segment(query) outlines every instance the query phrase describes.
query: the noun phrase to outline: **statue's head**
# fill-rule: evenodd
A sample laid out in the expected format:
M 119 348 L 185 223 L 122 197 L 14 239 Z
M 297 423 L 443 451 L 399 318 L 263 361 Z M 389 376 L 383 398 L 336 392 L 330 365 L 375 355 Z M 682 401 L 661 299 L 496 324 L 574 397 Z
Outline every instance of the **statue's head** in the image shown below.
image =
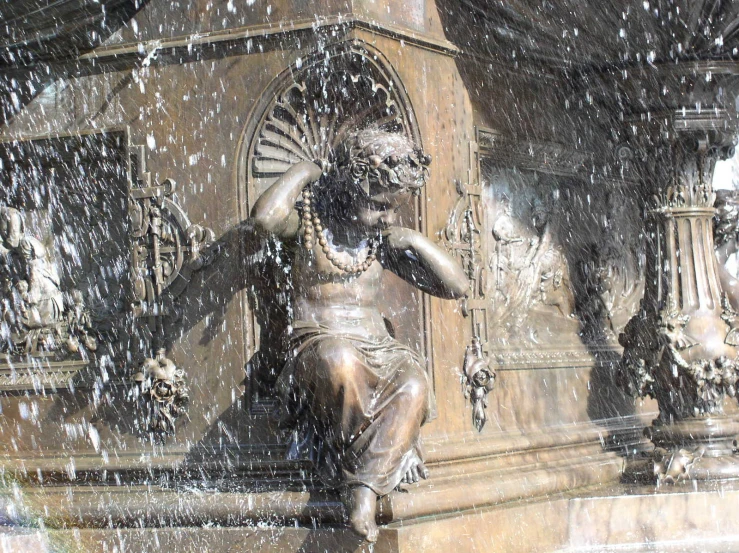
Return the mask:
M 538 232 L 542 232 L 546 227 L 549 221 L 549 213 L 545 205 L 538 201 L 536 201 L 532 207 L 532 222 L 534 227 Z
M 403 134 L 386 131 L 374 126 L 350 133 L 337 149 L 334 156 L 336 168 L 371 197 L 378 194 L 403 192 L 418 194 L 425 183 L 431 158 L 416 147 L 410 139 Z
M 22 215 L 17 209 L 3 206 L 0 209 L 0 237 L 5 247 L 11 249 L 18 248 L 23 237 L 24 231 L 24 227 Z
M 410 139 L 402 134 L 385 131 L 375 127 L 369 127 L 349 134 L 347 138 L 337 149 L 334 156 L 334 165 L 341 184 L 349 187 L 359 222 L 369 227 L 388 226 L 394 223 L 397 212 L 413 195 L 417 195 L 426 181 L 431 158 L 416 147 Z

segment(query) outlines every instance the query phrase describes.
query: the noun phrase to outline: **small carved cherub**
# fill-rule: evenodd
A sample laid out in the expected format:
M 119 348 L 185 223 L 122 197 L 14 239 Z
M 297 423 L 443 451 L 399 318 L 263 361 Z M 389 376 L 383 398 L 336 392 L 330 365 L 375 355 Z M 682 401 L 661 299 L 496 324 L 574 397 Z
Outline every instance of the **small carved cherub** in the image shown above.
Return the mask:
M 420 450 L 420 429 L 429 416 L 430 388 L 423 362 L 416 353 L 390 336 L 377 304 L 382 274 L 386 268 L 416 287 L 443 298 L 462 298 L 468 291 L 468 279 L 456 261 L 424 235 L 397 225 L 399 211 L 424 184 L 430 160 L 406 136 L 373 128 L 350 133 L 334 154 L 331 164 L 303 162 L 294 165 L 258 198 L 251 213 L 257 227 L 279 236 L 293 255 L 291 268 L 294 298 L 290 356 L 277 381 L 285 421 L 303 428 L 300 444 L 307 440 L 324 482 L 342 489 L 352 529 L 370 542 L 377 540 L 376 505 L 378 497 L 389 493 L 402 482 L 417 482 L 428 475 Z
M 65 314 L 69 335 L 67 342 L 67 347 L 70 352 L 78 352 L 80 345 L 80 340 L 87 350 L 94 351 L 97 349 L 97 340 L 93 333 L 93 329 L 92 318 L 85 304 L 84 297 L 81 291 L 73 288 L 69 294 L 69 303 L 68 308 Z

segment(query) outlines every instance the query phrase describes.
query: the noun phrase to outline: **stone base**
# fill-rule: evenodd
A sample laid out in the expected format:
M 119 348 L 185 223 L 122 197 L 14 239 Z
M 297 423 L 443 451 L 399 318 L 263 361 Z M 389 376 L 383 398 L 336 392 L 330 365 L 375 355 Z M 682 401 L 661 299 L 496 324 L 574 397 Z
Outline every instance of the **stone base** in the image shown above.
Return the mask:
M 680 480 L 714 480 L 739 478 L 739 457 L 736 453 L 736 437 L 739 432 L 739 422 L 730 417 L 707 417 L 678 421 L 671 424 L 662 424 L 657 421 L 645 430 L 645 434 L 655 445 L 654 458 L 644 467 L 645 473 L 643 477 L 649 480 L 650 476 L 658 482 L 671 483 Z
M 735 450 L 736 438 L 739 433 L 739 422 L 732 417 L 720 416 L 722 417 L 708 417 L 682 420 L 667 424 L 656 421 L 645 430 L 645 434 L 656 446 L 668 449 L 675 448 L 700 448 L 704 450 L 706 455 L 715 457 L 727 455 L 731 455 Z
M 208 551 L 332 553 L 354 552 L 395 553 L 497 553 L 621 551 L 696 551 L 722 553 L 739 551 L 739 527 L 734 506 L 739 505 L 739 483 L 700 484 L 692 483 L 686 486 L 656 487 L 619 486 L 595 488 L 585 494 L 571 495 L 562 494 L 541 500 L 522 502 L 492 508 L 467 510 L 453 515 L 428 517 L 409 521 L 394 522 L 382 527 L 378 543 L 371 548 L 341 526 L 321 525 L 316 527 L 271 525 L 267 522 L 253 526 L 227 527 L 210 526 L 169 528 L 82 529 L 56 530 L 48 532 L 50 550 L 101 552 L 177 551 L 181 553 Z

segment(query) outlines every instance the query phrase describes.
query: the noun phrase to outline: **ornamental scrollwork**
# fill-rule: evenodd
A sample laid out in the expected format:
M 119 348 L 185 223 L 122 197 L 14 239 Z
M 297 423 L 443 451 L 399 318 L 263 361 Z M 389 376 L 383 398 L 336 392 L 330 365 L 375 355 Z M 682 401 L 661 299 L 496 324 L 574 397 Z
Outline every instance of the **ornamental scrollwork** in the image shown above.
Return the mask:
M 460 261 L 470 283 L 470 295 L 462 301 L 462 313 L 472 321 L 473 333 L 472 343 L 466 347 L 461 377 L 465 398 L 469 400 L 472 410 L 472 424 L 478 431 L 482 430 L 488 418 L 486 411 L 488 404 L 488 395 L 494 388 L 496 373 L 490 362 L 486 350 L 489 341 L 487 311 L 483 303 L 485 299 L 487 271 L 483 259 L 484 246 L 483 223 L 483 216 L 480 193 L 482 187 L 475 185 L 467 186 L 457 183 L 458 199 L 450 215 L 446 226 L 440 234 L 440 242 L 450 254 Z
M 132 308 L 134 317 L 144 322 L 151 332 L 153 355 L 147 356 L 132 379 L 136 382 L 135 395 L 143 405 L 144 419 L 140 426 L 147 431 L 163 434 L 174 433 L 176 419 L 186 412 L 188 401 L 187 379 L 184 369 L 175 365 L 166 355 L 167 323 L 180 316 L 175 300 L 184 291 L 193 273 L 212 263 L 214 252 L 211 247 L 215 240 L 212 230 L 190 222 L 186 213 L 173 198 L 177 184 L 169 178 L 157 185 L 152 185 L 150 173 L 142 171 L 130 190 L 129 211 L 133 241 L 131 265 L 132 295 Z M 143 148 L 138 155 L 143 156 Z

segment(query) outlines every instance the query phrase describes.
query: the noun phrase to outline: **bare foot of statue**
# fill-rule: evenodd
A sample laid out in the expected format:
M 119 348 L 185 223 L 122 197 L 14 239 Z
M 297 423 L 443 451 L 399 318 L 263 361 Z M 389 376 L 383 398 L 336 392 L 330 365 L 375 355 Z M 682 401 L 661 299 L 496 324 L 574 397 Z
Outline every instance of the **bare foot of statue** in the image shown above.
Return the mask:
M 352 488 L 349 492 L 348 503 L 349 510 L 350 525 L 353 531 L 364 538 L 369 542 L 373 543 L 377 541 L 379 532 L 376 522 L 377 496 L 369 487 L 359 485 Z
M 422 479 L 428 479 L 429 475 L 429 472 L 420 458 L 415 452 L 412 453 L 411 464 L 409 468 L 400 483 L 410 484 L 419 482 Z

